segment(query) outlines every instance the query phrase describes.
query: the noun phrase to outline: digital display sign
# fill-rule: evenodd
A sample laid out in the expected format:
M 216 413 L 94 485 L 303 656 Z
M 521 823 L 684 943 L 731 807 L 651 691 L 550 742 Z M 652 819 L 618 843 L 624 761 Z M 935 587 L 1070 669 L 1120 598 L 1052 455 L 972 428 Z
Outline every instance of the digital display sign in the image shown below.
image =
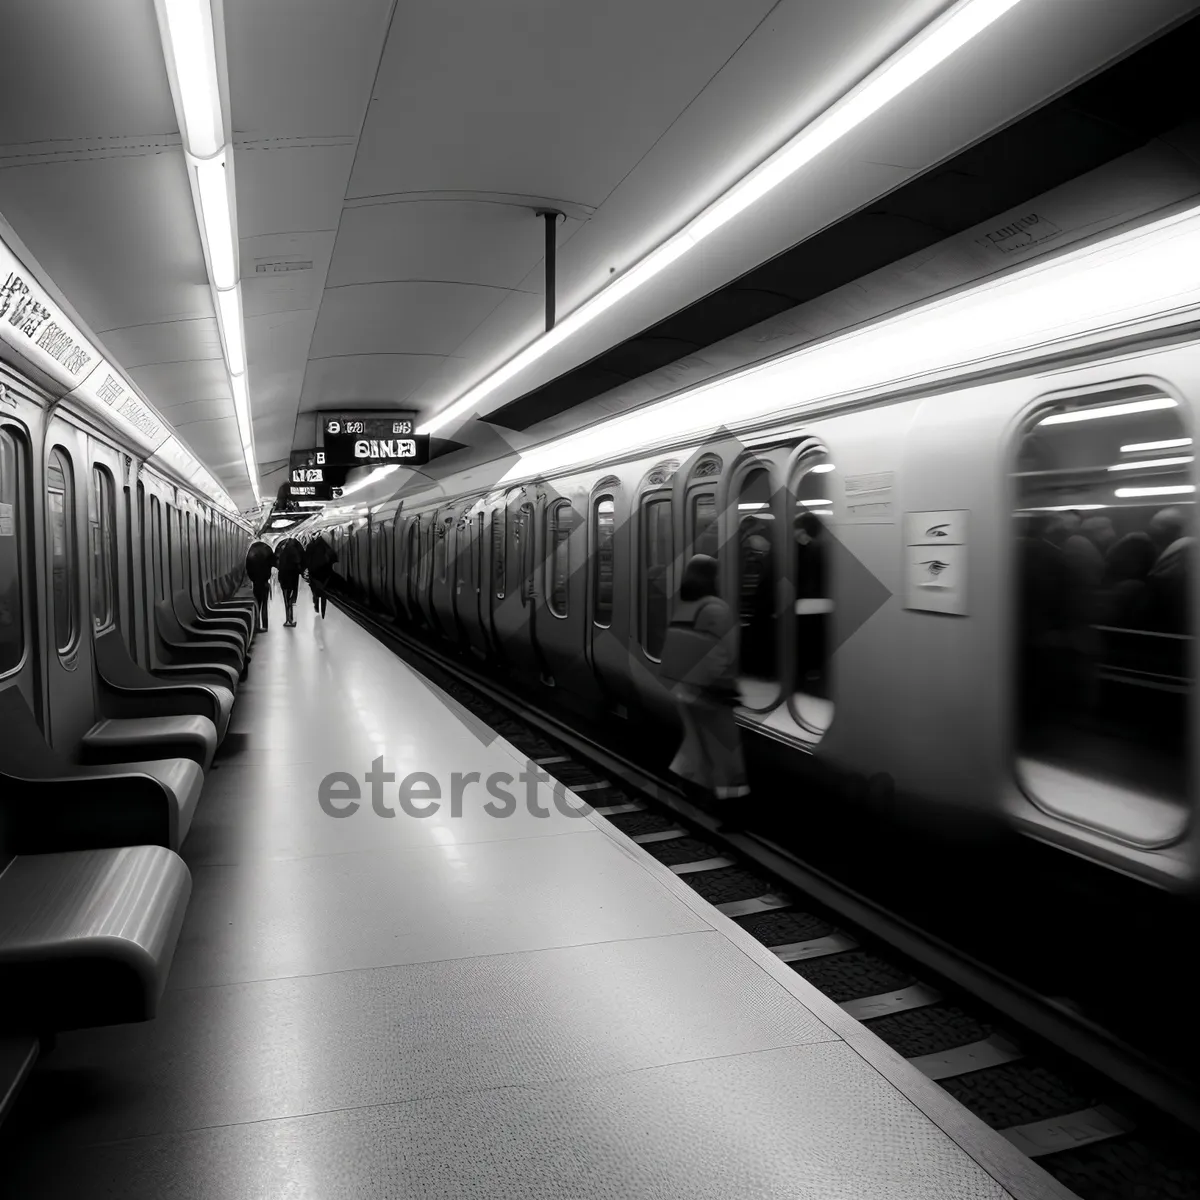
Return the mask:
M 322 421 L 323 447 L 327 464 L 348 467 L 374 465 L 422 465 L 428 461 L 429 437 L 415 433 L 415 418 L 410 414 L 384 416 L 349 413 L 325 414 Z

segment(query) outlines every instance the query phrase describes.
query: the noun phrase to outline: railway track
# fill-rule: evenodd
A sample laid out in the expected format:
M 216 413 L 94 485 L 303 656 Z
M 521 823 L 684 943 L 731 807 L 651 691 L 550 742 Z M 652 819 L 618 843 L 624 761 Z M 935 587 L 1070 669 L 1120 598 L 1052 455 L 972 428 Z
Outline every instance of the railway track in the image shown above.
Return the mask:
M 553 778 L 577 793 L 598 812 L 968 1108 L 1084 1200 L 1200 1200 L 1200 1154 L 1191 1147 L 1200 1128 L 1200 1107 L 1187 1082 L 1059 1002 L 1039 995 L 847 888 L 784 848 L 757 835 L 719 832 L 720 821 L 688 801 L 676 788 L 459 662 L 447 659 L 342 593 L 331 598 L 344 612 Z

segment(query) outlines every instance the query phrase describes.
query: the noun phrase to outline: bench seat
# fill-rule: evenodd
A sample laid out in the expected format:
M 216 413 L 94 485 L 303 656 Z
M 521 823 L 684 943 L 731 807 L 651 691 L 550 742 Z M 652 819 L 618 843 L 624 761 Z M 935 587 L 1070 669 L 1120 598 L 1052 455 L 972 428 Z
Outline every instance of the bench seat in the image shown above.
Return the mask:
M 4 995 L 4 1033 L 46 1033 L 60 1030 L 147 1020 L 154 1016 L 167 979 L 191 889 L 191 876 L 179 856 L 159 846 L 134 847 L 14 856 L 0 872 L 0 995 Z
M 207 771 L 215 753 L 218 741 L 216 726 L 207 717 L 196 715 L 163 716 L 102 719 L 83 736 L 82 745 L 85 761 L 91 764 L 128 762 L 132 757 L 143 758 L 149 755 L 156 759 L 189 759 L 198 764 L 202 771 Z

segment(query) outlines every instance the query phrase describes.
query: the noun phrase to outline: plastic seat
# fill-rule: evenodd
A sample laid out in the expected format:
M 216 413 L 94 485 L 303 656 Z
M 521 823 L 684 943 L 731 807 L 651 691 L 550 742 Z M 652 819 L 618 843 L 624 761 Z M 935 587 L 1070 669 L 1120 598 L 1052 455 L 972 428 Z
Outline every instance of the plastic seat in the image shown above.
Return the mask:
M 227 643 L 235 648 L 245 659 L 249 657 L 250 638 L 240 623 L 221 618 L 209 618 L 200 616 L 185 589 L 173 593 L 172 603 L 176 618 L 186 632 L 205 639 Z
M 180 626 L 168 603 L 159 601 L 154 604 L 156 641 L 160 658 L 166 666 L 198 668 L 206 675 L 220 677 L 228 686 L 235 687 L 242 674 L 243 658 L 234 648 L 224 643 L 198 639 L 187 634 Z
M 82 737 L 83 760 L 92 764 L 128 762 L 132 757 L 150 757 L 154 759 L 186 758 L 196 762 L 205 773 L 211 764 L 217 745 L 217 727 L 206 717 L 197 715 L 103 718 Z
M 114 718 L 133 718 L 160 715 L 166 716 L 195 715 L 206 717 L 214 724 L 218 746 L 223 739 L 227 730 L 234 700 L 234 692 L 225 683 L 179 680 L 171 682 L 157 678 L 134 661 L 119 632 L 113 629 L 94 637 L 94 658 L 98 679 L 99 708 L 102 716 Z
M 0 726 L 6 733 L 0 744 L 0 828 L 28 853 L 134 845 L 158 845 L 176 851 L 187 836 L 203 784 L 203 770 L 189 758 L 79 766 L 62 759 L 46 742 L 18 687 L 0 689 Z
M 173 852 L 154 845 L 33 855 L 17 854 L 0 871 L 0 980 L 5 1030 L 39 1033 L 152 1019 L 164 991 L 192 887 L 187 866 Z
M 182 602 L 181 593 L 177 592 L 173 594 L 169 607 L 164 605 L 164 611 L 168 611 L 179 632 L 172 636 L 198 640 L 212 647 L 221 646 L 227 647 L 236 657 L 239 668 L 245 665 L 248 657 L 248 647 L 236 632 L 231 630 L 220 630 L 200 624 L 184 616 L 180 609 Z

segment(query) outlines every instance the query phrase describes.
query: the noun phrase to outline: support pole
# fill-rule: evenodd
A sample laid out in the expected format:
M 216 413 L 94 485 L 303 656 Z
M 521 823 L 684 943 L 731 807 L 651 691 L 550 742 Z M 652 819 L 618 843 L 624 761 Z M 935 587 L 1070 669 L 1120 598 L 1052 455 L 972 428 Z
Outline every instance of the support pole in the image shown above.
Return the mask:
M 556 225 L 561 214 L 558 210 L 538 209 L 535 214 L 545 219 L 545 283 L 546 305 L 546 331 L 548 332 L 554 327 L 555 321 L 556 253 Z

